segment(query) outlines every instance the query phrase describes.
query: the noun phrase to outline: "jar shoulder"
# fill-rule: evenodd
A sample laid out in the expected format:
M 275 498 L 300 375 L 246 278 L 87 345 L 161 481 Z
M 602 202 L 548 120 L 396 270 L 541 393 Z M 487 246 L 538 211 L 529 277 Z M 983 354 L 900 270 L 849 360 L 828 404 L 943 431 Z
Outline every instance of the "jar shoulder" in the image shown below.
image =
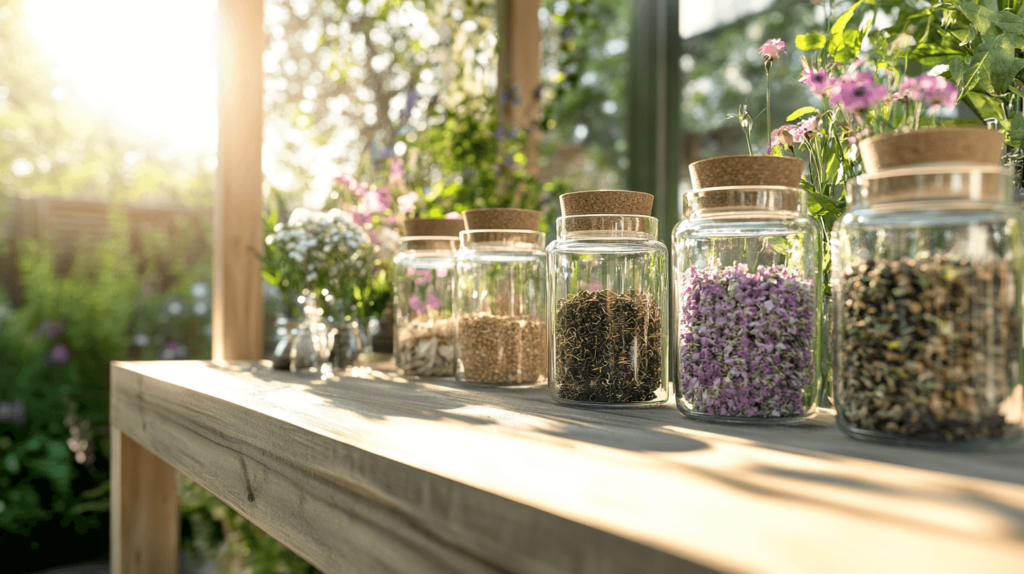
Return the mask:
M 753 236 L 790 235 L 796 233 L 817 233 L 819 228 L 817 223 L 809 218 L 798 217 L 784 219 L 762 220 L 727 220 L 705 219 L 684 220 L 678 223 L 673 230 L 673 238 L 692 236 L 717 236 L 726 235 L 741 236 L 746 235 Z
M 551 255 L 566 254 L 642 254 L 646 253 L 667 254 L 669 249 L 660 241 L 654 240 L 610 239 L 559 239 L 552 242 L 547 246 L 547 253 Z

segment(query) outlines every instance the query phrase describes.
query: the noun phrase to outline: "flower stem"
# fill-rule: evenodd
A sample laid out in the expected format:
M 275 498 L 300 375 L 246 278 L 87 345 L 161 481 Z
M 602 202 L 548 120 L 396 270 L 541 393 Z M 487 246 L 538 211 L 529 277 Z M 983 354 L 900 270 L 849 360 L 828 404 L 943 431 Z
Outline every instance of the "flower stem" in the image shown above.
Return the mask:
M 769 59 L 765 65 L 767 83 L 766 94 L 766 110 L 767 132 L 767 136 L 769 144 L 768 149 L 770 154 L 772 149 L 771 134 L 772 130 L 771 126 L 770 97 L 771 88 L 770 75 L 771 62 Z

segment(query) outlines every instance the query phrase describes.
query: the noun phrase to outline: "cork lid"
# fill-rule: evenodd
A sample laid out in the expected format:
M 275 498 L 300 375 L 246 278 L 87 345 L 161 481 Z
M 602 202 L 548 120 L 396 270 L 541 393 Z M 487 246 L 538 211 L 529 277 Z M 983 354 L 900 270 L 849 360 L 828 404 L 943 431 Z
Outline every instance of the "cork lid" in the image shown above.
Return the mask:
M 1001 132 L 980 127 L 935 127 L 908 132 L 884 134 L 865 139 L 858 145 L 866 174 L 871 175 L 890 169 L 939 164 L 979 165 L 1000 166 L 1005 143 Z
M 539 231 L 541 216 L 540 211 L 514 208 L 483 208 L 469 210 L 463 213 L 466 229 L 471 230 L 489 229 L 496 230 L 518 230 Z
M 802 160 L 792 157 L 757 155 L 736 155 L 712 158 L 690 163 L 689 168 L 692 184 L 695 189 L 734 186 L 767 186 L 798 187 L 804 170 L 804 164 Z
M 425 236 L 448 237 L 458 237 L 460 232 L 465 230 L 465 223 L 462 218 L 454 219 L 420 218 L 413 218 L 411 219 L 406 219 L 404 223 L 406 236 Z
M 646 216 L 651 216 L 654 200 L 654 195 L 648 193 L 622 190 L 594 190 L 566 193 L 559 197 L 563 216 L 615 214 Z

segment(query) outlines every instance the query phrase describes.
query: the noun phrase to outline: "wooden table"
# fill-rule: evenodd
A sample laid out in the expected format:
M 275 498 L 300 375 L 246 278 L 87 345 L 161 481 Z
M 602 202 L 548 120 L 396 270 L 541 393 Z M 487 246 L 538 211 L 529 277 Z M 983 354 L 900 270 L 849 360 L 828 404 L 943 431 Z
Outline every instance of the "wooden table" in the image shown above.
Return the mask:
M 191 477 L 261 528 L 326 572 L 410 573 L 813 572 L 915 572 L 1024 573 L 1024 444 L 981 453 L 950 453 L 865 444 L 842 437 L 828 412 L 803 428 L 763 428 L 711 425 L 686 420 L 672 407 L 611 411 L 561 407 L 548 400 L 546 389 L 494 390 L 464 386 L 449 380 L 414 380 L 366 367 L 329 381 L 274 371 L 256 363 L 144 362 L 112 364 L 111 417 L 114 426 L 112 552 L 115 573 L 176 572 L 179 521 L 174 468 Z

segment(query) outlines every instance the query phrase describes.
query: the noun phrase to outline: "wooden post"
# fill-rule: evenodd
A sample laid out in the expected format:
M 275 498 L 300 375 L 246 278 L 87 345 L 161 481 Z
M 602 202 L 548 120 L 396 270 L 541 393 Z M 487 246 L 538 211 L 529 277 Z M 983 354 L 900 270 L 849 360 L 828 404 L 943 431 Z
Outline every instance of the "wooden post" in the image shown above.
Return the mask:
M 629 150 L 630 167 L 627 180 L 629 189 L 655 194 L 654 214 L 659 220 L 659 238 L 670 246 L 672 228 L 680 220 L 679 195 L 678 197 L 681 78 L 679 63 L 682 47 L 678 29 L 679 23 L 679 0 L 635 0 L 631 5 L 631 27 L 629 41 L 629 68 L 627 89 Z
M 262 57 L 265 45 L 262 0 L 221 0 L 219 6 L 220 26 L 218 183 L 214 205 L 212 339 L 212 356 L 214 360 L 251 360 L 263 358 L 263 305 L 260 257 L 263 251 L 262 228 L 262 180 L 261 157 L 263 114 L 263 88 Z
M 498 92 L 498 119 L 501 124 L 511 128 L 530 131 L 526 152 L 528 160 L 527 168 L 529 173 L 536 175 L 539 169 L 537 158 L 537 141 L 540 135 L 535 125 L 540 108 L 540 50 L 541 36 L 538 15 L 541 0 L 502 0 L 499 5 L 499 43 Z
M 111 443 L 112 452 L 111 473 L 111 574 L 177 574 L 180 540 L 180 518 L 176 474 L 173 468 L 116 428 L 112 428 Z

